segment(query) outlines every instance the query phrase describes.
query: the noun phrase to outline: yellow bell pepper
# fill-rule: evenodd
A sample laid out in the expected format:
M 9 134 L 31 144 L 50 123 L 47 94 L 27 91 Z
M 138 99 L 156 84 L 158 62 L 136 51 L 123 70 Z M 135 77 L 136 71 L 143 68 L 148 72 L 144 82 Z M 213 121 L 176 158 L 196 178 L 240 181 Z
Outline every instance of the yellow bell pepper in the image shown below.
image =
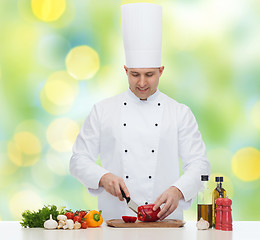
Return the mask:
M 90 227 L 99 227 L 103 222 L 103 217 L 101 215 L 102 211 L 90 210 L 92 211 L 90 211 L 85 215 L 84 219 L 87 223 L 87 226 Z

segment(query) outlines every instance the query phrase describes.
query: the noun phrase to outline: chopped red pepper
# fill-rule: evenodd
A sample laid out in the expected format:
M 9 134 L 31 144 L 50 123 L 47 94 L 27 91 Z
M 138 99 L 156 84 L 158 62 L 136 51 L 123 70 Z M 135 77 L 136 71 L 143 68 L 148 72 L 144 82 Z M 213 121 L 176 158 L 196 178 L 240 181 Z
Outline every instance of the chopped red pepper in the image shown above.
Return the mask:
M 122 216 L 122 220 L 123 219 L 125 223 L 134 223 L 137 219 L 137 217 L 127 216 Z
M 148 205 L 143 205 L 138 207 L 138 220 L 145 222 L 154 222 L 158 220 L 159 218 L 158 219 L 157 215 L 160 211 L 161 210 L 160 207 L 155 211 L 153 211 L 154 204 L 146 204 Z

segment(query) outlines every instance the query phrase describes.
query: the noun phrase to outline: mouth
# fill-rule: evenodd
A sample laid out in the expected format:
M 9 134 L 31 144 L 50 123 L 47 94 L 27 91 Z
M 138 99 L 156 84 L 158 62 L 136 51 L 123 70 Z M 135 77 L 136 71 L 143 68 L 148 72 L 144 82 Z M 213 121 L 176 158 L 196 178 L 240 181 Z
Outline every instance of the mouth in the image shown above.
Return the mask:
M 148 88 L 142 88 L 144 89 L 137 87 L 138 91 L 142 93 L 144 93 L 148 91 Z

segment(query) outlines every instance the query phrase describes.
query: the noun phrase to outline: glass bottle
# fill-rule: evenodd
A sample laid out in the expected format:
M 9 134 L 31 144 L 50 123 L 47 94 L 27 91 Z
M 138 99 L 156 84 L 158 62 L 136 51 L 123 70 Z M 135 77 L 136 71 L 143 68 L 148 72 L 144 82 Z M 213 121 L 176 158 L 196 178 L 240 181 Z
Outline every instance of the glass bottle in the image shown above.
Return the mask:
M 226 198 L 226 190 L 222 187 L 223 177 L 217 177 L 216 176 L 215 181 L 217 184 L 216 188 L 213 190 L 212 197 L 212 221 L 214 227 L 215 225 L 216 209 L 216 199 L 220 197 L 225 198 Z
M 202 218 L 207 221 L 208 221 L 211 229 L 212 225 L 212 196 L 211 192 L 208 187 L 208 183 L 209 177 L 208 175 L 201 175 L 201 180 L 203 185 L 203 189 L 198 193 L 197 212 L 197 219 L 198 221 Z

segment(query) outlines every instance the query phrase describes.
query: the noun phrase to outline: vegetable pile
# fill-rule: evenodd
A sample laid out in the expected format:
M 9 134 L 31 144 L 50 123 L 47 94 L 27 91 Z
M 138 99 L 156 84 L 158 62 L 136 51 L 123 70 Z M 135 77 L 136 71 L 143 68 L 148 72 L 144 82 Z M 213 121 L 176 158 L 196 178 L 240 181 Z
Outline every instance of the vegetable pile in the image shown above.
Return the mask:
M 31 211 L 27 210 L 22 213 L 22 222 L 19 223 L 24 227 L 34 228 L 37 227 L 49 229 L 76 229 L 92 227 L 98 227 L 102 224 L 103 220 L 101 213 L 103 211 L 97 211 L 93 210 L 89 211 L 81 210 L 74 212 L 70 210 L 64 210 L 64 207 L 59 211 L 55 205 L 48 205 L 37 211 Z

